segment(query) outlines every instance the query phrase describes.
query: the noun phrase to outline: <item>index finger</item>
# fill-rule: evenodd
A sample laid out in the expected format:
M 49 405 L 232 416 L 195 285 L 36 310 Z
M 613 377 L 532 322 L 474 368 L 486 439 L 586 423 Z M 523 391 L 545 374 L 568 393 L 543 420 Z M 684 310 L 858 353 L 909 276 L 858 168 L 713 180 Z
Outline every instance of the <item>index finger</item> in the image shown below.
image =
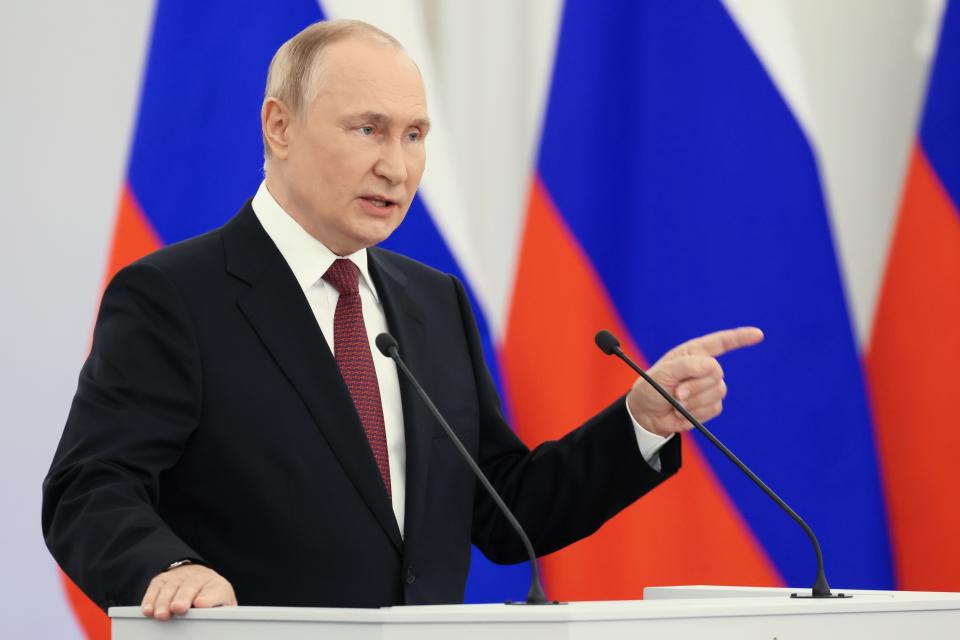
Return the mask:
M 714 332 L 688 341 L 673 349 L 678 354 L 719 356 L 730 351 L 757 344 L 765 338 L 763 333 L 758 327 L 741 327 Z

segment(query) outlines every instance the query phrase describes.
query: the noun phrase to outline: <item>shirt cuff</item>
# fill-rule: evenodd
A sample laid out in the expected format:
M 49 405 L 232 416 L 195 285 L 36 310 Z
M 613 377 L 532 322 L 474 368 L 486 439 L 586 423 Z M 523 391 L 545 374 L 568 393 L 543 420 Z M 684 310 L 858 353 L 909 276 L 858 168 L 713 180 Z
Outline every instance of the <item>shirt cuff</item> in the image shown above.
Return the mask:
M 666 438 L 653 433 L 644 428 L 634 417 L 630 410 L 629 405 L 625 399 L 625 406 L 634 428 L 638 446 L 640 452 L 645 461 L 656 471 L 661 471 L 661 465 L 659 453 L 660 449 L 677 434 L 672 434 Z

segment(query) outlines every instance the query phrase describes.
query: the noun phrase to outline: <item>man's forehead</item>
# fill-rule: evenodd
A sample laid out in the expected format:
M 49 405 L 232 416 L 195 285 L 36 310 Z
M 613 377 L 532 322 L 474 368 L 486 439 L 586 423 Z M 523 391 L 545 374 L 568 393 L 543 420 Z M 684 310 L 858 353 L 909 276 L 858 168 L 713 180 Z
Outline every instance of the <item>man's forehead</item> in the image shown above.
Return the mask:
M 332 108 L 342 116 L 377 116 L 378 120 L 393 122 L 402 121 L 405 126 L 412 123 L 429 124 L 425 92 L 419 70 L 413 62 L 403 51 L 386 44 L 355 42 L 339 43 L 331 46 L 322 64 L 316 101 L 323 108 Z
M 378 82 L 388 85 L 394 85 L 398 88 L 406 87 L 415 92 L 422 93 L 423 83 L 419 69 L 412 59 L 402 50 L 390 44 L 367 39 L 352 39 L 333 44 L 324 52 L 321 64 L 321 73 L 327 80 L 354 83 L 371 83 Z
M 404 117 L 427 119 L 425 91 L 419 69 L 406 53 L 390 44 L 366 39 L 354 39 L 332 44 L 325 53 L 321 66 L 318 98 L 327 98 L 355 111 L 375 113 L 395 118 L 397 114 L 391 113 L 400 107 L 407 111 L 421 113 L 409 113 Z

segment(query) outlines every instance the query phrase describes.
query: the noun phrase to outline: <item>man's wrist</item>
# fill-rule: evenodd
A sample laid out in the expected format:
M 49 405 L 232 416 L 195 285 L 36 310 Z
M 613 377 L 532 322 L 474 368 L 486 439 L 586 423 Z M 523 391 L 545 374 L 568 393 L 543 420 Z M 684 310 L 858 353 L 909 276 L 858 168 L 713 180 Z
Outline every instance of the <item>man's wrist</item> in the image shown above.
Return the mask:
M 633 413 L 628 400 L 625 404 L 628 415 L 633 425 L 638 447 L 641 454 L 645 461 L 658 471 L 660 466 L 659 459 L 659 450 L 668 442 L 672 439 L 674 434 L 666 436 L 662 436 L 648 429 L 639 421 Z

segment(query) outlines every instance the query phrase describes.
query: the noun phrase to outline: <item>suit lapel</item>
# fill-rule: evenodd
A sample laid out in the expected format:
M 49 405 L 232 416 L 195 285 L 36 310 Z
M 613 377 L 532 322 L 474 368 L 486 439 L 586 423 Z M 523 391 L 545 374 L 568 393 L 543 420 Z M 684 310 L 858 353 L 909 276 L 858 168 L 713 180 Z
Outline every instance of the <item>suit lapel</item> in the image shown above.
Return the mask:
M 405 529 L 404 535 L 405 548 L 409 550 L 417 538 L 423 520 L 426 490 L 428 479 L 432 432 L 429 428 L 434 419 L 403 374 L 398 371 L 402 402 L 407 459 L 406 470 Z M 383 305 L 390 333 L 397 339 L 400 355 L 414 373 L 421 370 L 421 361 L 428 344 L 426 338 L 420 306 L 412 297 L 404 274 L 389 262 L 381 250 L 372 247 L 368 252 L 371 274 Z
M 345 472 L 399 551 L 403 545 L 399 529 L 381 477 L 358 415 L 334 358 L 319 328 L 300 287 L 286 263 L 263 229 L 249 204 L 224 228 L 224 245 L 228 272 L 251 285 L 237 300 L 241 310 L 301 397 Z

